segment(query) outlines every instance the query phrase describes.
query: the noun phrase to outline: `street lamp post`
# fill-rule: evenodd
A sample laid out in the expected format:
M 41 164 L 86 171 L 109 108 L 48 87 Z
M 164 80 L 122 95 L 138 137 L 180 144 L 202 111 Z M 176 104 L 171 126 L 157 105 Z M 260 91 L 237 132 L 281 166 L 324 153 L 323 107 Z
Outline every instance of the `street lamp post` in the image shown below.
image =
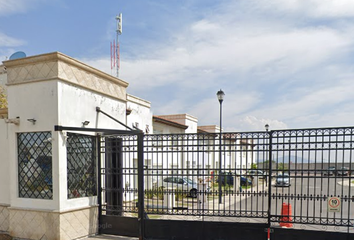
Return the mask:
M 269 165 L 270 167 L 269 156 L 268 154 L 268 162 L 267 166 L 268 164 L 267 168 L 268 167 L 267 171 L 268 169 L 268 174 L 266 175 L 269 175 L 270 174 Z M 265 127 L 267 134 L 269 130 L 269 124 L 266 124 Z M 270 177 L 271 176 L 267 177 L 266 178 L 266 187 L 268 184 L 268 180 Z M 267 144 L 268 145 L 269 144 L 268 139 Z M 264 169 L 264 166 L 263 167 Z
M 268 133 L 269 129 L 269 124 L 266 124 L 265 127 L 265 128 Z
M 270 229 L 271 217 L 271 200 L 272 190 L 271 186 L 272 172 L 272 155 L 271 157 L 272 151 L 272 136 L 271 138 L 272 132 L 269 132 L 269 124 L 266 124 L 265 127 L 268 139 L 267 146 L 268 144 L 268 171 L 269 169 L 268 175 L 268 179 L 265 180 L 268 180 L 268 225 L 269 223 L 268 229 Z
M 218 179 L 219 197 L 219 204 L 223 203 L 222 202 L 222 189 L 221 174 L 222 166 L 221 162 L 222 158 L 221 155 L 222 151 L 221 150 L 222 132 L 222 104 L 224 97 L 225 93 L 220 89 L 217 93 L 217 97 L 219 101 L 220 105 L 220 127 L 219 144 L 219 175 Z M 226 179 L 223 180 L 226 182 Z M 226 177 L 225 175 L 224 178 Z

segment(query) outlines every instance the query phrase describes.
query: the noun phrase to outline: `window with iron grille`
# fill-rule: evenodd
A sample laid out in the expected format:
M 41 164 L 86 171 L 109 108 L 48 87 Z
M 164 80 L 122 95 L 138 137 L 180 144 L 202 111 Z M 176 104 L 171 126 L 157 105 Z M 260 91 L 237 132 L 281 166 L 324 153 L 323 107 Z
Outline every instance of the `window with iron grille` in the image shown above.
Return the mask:
M 26 133 L 17 133 L 18 153 L 18 168 L 19 190 L 19 197 L 23 198 L 52 199 L 53 194 L 52 191 L 52 153 L 51 132 L 30 132 Z
M 67 197 L 70 199 L 74 198 L 94 196 L 97 194 L 96 183 L 96 149 L 95 147 L 96 137 L 92 136 L 77 134 L 68 133 L 67 145 L 67 178 L 68 190 Z

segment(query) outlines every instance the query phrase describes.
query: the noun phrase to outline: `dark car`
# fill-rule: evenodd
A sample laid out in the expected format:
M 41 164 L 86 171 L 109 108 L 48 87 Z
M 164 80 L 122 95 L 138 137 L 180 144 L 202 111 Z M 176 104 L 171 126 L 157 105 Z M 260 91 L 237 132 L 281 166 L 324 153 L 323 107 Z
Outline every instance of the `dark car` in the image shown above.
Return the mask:
M 337 172 L 337 175 L 340 176 L 347 176 L 349 171 L 350 170 L 346 167 L 344 167 L 340 168 Z
M 229 185 L 233 185 L 234 183 L 234 174 L 230 172 L 221 172 L 220 176 L 222 185 L 228 184 Z M 252 184 L 252 180 L 248 178 L 243 176 L 239 176 L 240 178 L 240 182 L 241 186 L 251 186 Z
M 243 176 L 240 176 L 241 187 L 242 186 L 252 186 L 252 180 Z
M 331 175 L 336 175 L 336 168 L 334 167 L 330 167 L 322 173 L 324 174 L 322 175 L 333 176 Z
M 234 180 L 233 175 L 231 172 L 220 172 L 222 173 L 218 176 L 222 179 L 221 180 L 222 185 L 229 184 L 227 185 L 232 185 L 234 184 Z

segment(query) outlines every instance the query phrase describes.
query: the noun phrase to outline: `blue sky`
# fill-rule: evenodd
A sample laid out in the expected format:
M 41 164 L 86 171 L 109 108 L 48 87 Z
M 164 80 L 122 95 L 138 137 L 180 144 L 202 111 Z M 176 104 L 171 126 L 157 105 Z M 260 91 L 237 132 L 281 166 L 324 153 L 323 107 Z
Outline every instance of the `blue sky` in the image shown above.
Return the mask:
M 223 126 L 226 131 L 244 131 L 263 130 L 266 123 L 273 129 L 348 126 L 354 126 L 354 63 L 354 0 L 218 0 L 132 0 L 128 1 L 118 0 L 93 1 L 83 0 L 0 0 L 0 60 L 4 60 L 16 51 L 24 51 L 28 56 L 57 51 L 61 52 L 111 74 L 110 61 L 110 41 L 115 39 L 115 15 L 123 13 L 123 33 L 120 37 L 121 55 L 120 78 L 129 82 L 128 93 L 151 101 L 153 114 L 165 114 L 188 113 L 198 118 L 200 125 L 219 124 L 219 105 L 215 93 L 222 88 L 226 94 L 223 106 Z

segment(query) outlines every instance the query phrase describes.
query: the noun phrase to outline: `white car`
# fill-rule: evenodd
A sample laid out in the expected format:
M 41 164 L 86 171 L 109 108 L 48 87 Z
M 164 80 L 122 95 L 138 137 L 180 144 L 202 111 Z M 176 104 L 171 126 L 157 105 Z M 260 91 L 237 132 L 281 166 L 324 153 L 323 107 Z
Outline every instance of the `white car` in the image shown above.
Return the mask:
M 247 171 L 247 175 L 252 176 L 256 176 L 260 178 L 264 178 L 266 175 L 262 170 L 252 169 Z
M 164 178 L 163 181 L 158 183 L 158 186 L 161 187 L 161 186 L 168 189 L 176 189 L 189 192 L 190 197 L 196 198 L 198 190 L 197 189 L 197 183 L 193 182 L 191 179 L 184 177 L 166 177 L 168 178 Z
M 275 186 L 284 186 L 288 187 L 291 186 L 290 179 L 290 177 L 288 173 L 281 173 L 283 174 L 279 174 L 276 178 Z

